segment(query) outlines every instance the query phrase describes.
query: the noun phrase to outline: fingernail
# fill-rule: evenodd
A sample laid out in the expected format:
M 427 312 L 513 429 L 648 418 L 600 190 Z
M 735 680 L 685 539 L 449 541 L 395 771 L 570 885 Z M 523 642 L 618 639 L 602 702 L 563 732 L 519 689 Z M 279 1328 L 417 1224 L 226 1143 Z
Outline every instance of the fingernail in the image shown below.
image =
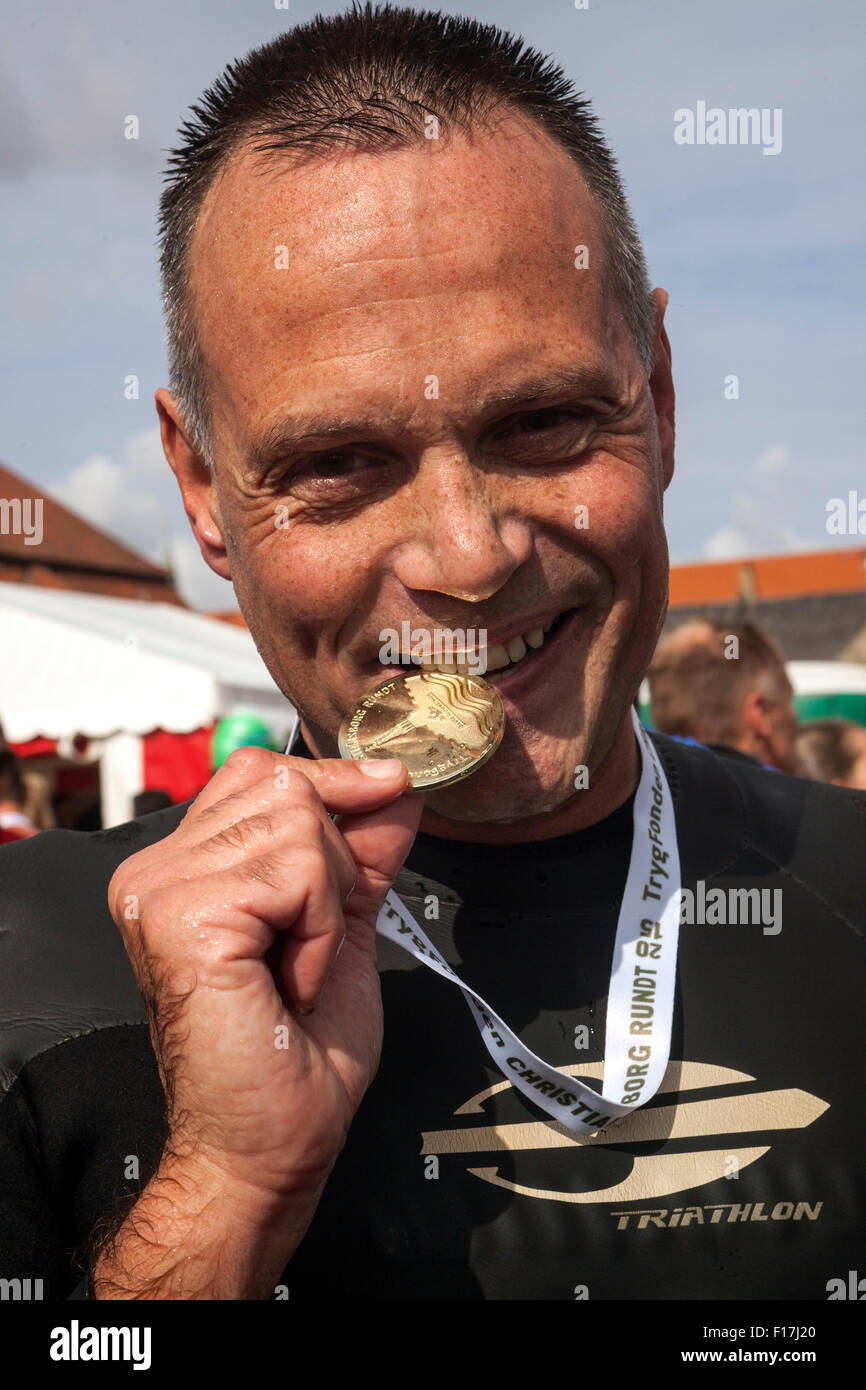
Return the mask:
M 404 766 L 399 759 L 386 759 L 374 760 L 359 760 L 358 765 L 360 771 L 371 778 L 384 780 L 388 779 L 393 780 L 402 773 Z

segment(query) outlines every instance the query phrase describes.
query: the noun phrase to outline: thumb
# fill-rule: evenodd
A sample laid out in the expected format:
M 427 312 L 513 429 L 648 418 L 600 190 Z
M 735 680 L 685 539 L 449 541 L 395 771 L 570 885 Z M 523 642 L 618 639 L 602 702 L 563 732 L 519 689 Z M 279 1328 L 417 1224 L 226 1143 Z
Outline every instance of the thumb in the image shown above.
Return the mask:
M 414 791 L 405 794 L 379 810 L 341 817 L 339 829 L 357 865 L 358 877 L 349 905 L 350 910 L 359 913 L 369 920 L 375 920 L 398 871 L 408 854 L 417 832 L 424 804 L 424 796 Z

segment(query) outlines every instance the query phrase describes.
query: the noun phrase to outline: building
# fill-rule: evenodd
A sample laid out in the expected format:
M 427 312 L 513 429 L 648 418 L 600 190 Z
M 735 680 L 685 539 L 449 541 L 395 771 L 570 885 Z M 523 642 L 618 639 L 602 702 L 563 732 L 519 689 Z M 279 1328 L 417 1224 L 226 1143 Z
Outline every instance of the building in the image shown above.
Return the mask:
M 0 734 L 24 761 L 32 782 L 39 778 L 54 808 L 42 822 L 89 828 L 130 818 L 136 792 L 158 789 L 177 802 L 195 795 L 211 776 L 213 731 L 218 721 L 241 711 L 255 715 L 284 736 L 293 726 L 295 712 L 274 685 L 239 614 L 220 614 L 221 621 L 191 610 L 176 590 L 169 571 L 143 558 L 0 464 L 0 638 L 5 654 L 0 670 Z
M 187 607 L 175 588 L 170 572 L 131 550 L 0 464 L 0 582 L 21 584 Z
M 721 562 L 671 566 L 670 607 L 664 631 L 669 632 L 691 618 L 708 614 L 724 622 L 752 620 L 776 636 L 789 660 L 866 662 L 866 547 L 772 556 Z

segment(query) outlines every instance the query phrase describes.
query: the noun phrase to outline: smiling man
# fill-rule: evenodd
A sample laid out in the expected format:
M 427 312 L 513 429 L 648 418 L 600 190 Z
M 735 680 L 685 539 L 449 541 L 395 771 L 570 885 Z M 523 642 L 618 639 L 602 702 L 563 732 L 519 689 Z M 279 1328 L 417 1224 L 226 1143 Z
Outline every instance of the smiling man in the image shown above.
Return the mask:
M 188 301 L 207 374 L 211 469 L 184 430 L 184 411 L 167 391 L 157 393 L 164 443 L 203 553 L 212 567 L 233 580 L 241 608 L 272 675 L 302 711 L 307 742 L 319 757 L 336 757 L 335 730 L 359 696 L 390 673 L 379 661 L 383 631 L 409 621 L 416 630 L 486 628 L 489 650 L 553 625 L 544 644 L 495 676 L 509 719 L 497 761 L 466 786 L 430 801 L 436 825 L 524 820 L 522 833 L 575 828 L 587 813 L 574 799 L 574 766 L 590 766 L 592 816 L 614 807 L 637 764 L 628 708 L 654 647 L 665 605 L 668 567 L 660 501 L 673 469 L 673 399 L 662 290 L 638 303 L 630 323 L 614 269 L 618 241 L 634 235 L 622 212 L 618 238 L 568 153 L 525 114 L 491 100 L 465 132 L 454 117 L 440 120 L 435 140 L 407 126 L 400 104 L 387 150 L 368 151 L 367 122 L 348 122 L 311 147 L 291 132 L 264 155 L 241 142 L 205 192 L 185 260 L 170 242 L 169 302 Z M 177 214 L 170 194 L 164 208 L 164 236 L 174 237 Z M 293 98 L 297 125 L 313 123 L 300 89 Z M 636 333 L 655 365 L 649 380 Z M 592 156 L 610 179 L 610 164 L 595 147 Z M 598 140 L 584 115 L 585 143 Z M 190 153 L 187 180 L 202 157 Z
M 826 1280 L 855 1264 L 866 1171 L 856 1023 L 864 986 L 862 804 L 855 796 L 731 763 L 639 730 L 631 708 L 665 616 L 668 569 L 661 500 L 673 474 L 674 402 L 663 290 L 652 292 L 613 160 L 589 110 L 553 64 L 495 29 L 437 14 L 369 7 L 298 28 L 232 66 L 205 96 L 172 159 L 161 224 L 172 389 L 156 393 L 163 443 L 205 560 L 231 582 L 264 661 L 301 713 L 301 738 L 286 756 L 252 748 L 233 754 L 194 803 L 91 837 L 57 832 L 3 853 L 7 906 L 6 1100 L 0 1111 L 4 1268 L 72 1297 L 132 1299 L 395 1298 L 823 1298 Z M 505 712 L 502 743 L 477 772 L 419 795 L 399 760 L 340 760 L 339 728 L 386 679 L 407 679 L 382 642 L 406 623 L 413 632 L 482 631 L 488 678 Z M 681 884 L 706 915 L 678 932 Z M 763 893 L 782 905 L 763 923 Z

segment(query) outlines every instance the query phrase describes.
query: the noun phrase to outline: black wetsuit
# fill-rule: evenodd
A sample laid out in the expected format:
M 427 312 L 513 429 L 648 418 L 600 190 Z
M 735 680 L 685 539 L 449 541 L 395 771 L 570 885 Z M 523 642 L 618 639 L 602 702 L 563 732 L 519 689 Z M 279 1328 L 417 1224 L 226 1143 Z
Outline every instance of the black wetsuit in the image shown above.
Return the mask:
M 696 893 L 758 888 L 781 930 L 758 923 L 682 925 L 670 1066 L 653 1101 L 597 1141 L 574 1140 L 510 1086 L 493 1066 L 460 992 L 390 942 L 378 939 L 386 1028 L 381 1066 L 353 1124 L 309 1232 L 280 1279 L 293 1299 L 738 1299 L 826 1299 L 827 1281 L 866 1267 L 866 1094 L 862 1022 L 866 1005 L 866 796 L 765 771 L 653 734 L 674 796 L 684 885 Z M 0 1277 L 42 1279 L 47 1298 L 87 1297 L 83 1262 L 94 1234 L 154 1172 L 164 1138 L 163 1099 L 143 1009 L 125 951 L 105 905 L 107 880 L 123 858 L 175 829 L 183 808 L 172 808 L 103 833 L 49 832 L 0 852 Z M 631 845 L 632 800 L 580 834 L 503 848 L 418 836 L 395 888 L 442 952 L 534 1051 L 556 1066 L 585 1068 L 584 1078 L 600 1087 L 606 1000 L 615 930 Z

